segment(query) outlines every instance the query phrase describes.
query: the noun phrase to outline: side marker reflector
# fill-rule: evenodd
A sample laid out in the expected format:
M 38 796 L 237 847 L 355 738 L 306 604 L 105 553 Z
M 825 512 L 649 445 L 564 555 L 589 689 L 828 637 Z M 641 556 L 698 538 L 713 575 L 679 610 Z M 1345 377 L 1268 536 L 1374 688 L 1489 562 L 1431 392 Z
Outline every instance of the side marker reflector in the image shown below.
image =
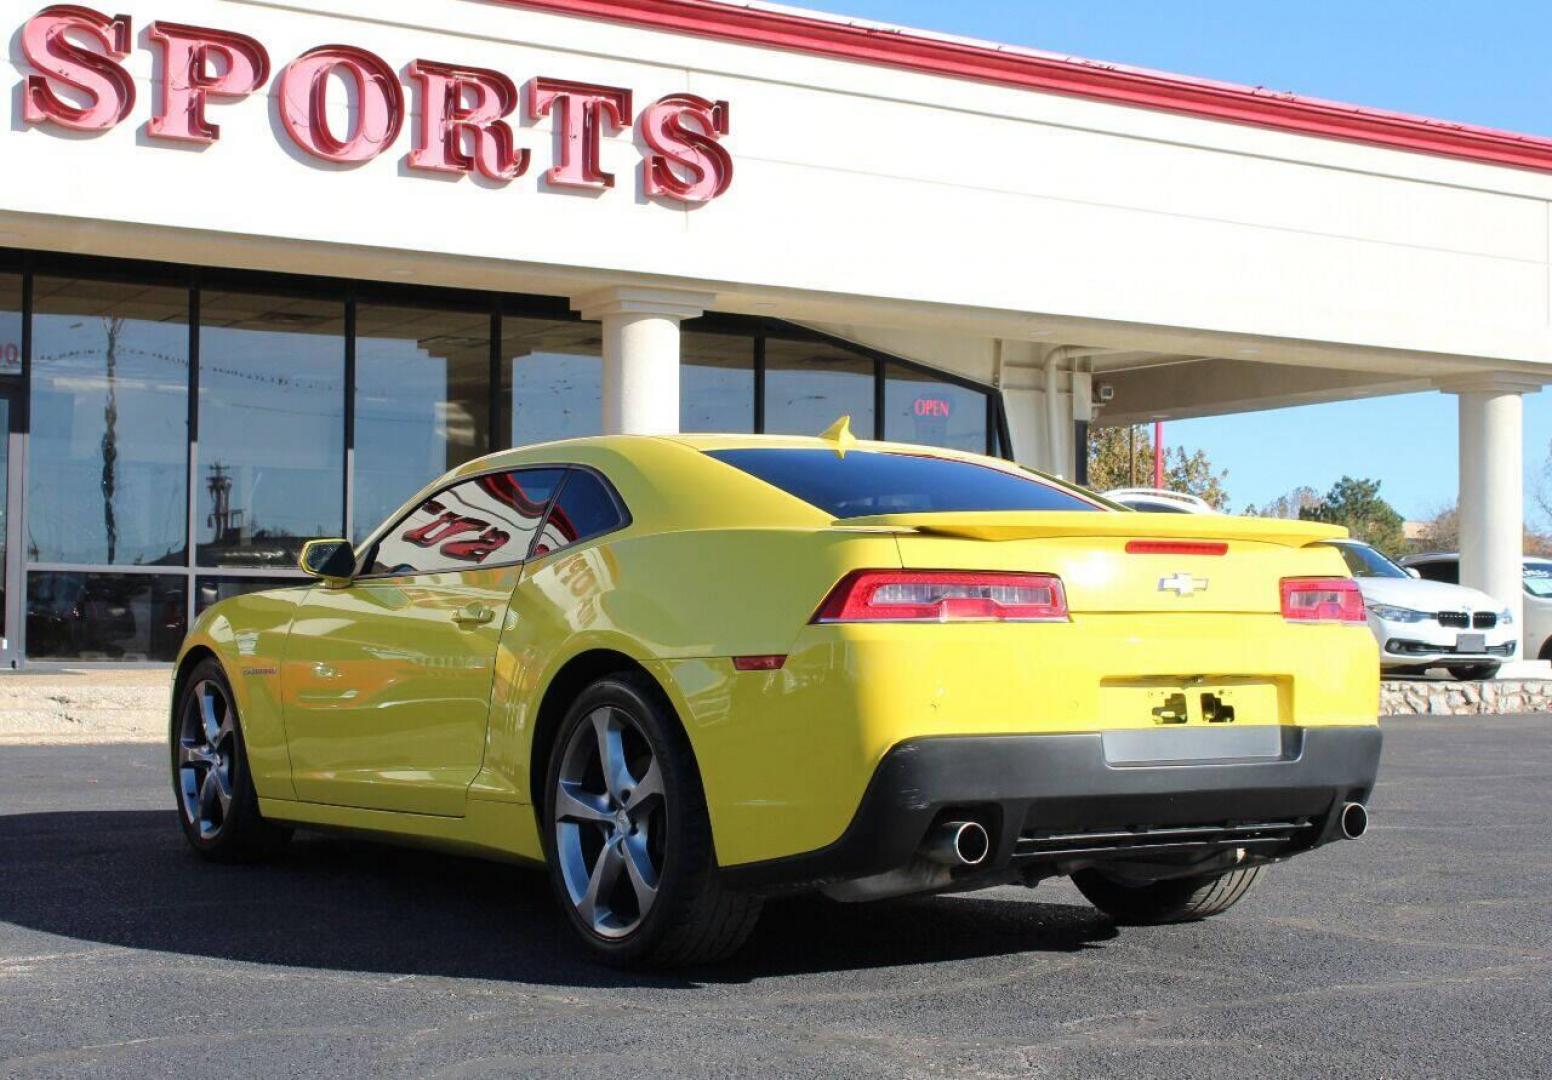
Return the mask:
M 733 657 L 733 664 L 736 671 L 769 671 L 780 670 L 784 665 L 786 658 L 785 654 L 758 655 L 738 656 Z

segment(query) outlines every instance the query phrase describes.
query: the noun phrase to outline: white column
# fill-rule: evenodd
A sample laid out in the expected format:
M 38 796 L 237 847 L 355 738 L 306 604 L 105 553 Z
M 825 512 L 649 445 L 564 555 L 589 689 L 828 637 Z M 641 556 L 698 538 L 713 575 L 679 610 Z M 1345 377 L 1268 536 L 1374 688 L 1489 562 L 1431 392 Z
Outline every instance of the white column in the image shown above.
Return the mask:
M 1484 591 L 1513 612 L 1518 627 L 1523 622 L 1522 575 L 1524 507 L 1523 393 L 1539 388 L 1541 382 L 1509 373 L 1493 373 L 1440 382 L 1440 388 L 1459 397 L 1459 531 L 1461 584 Z
M 680 321 L 701 315 L 714 299 L 710 294 L 655 288 L 617 286 L 573 298 L 572 305 L 584 319 L 602 321 L 603 365 L 602 385 L 604 434 L 665 434 L 678 432 L 680 420 Z

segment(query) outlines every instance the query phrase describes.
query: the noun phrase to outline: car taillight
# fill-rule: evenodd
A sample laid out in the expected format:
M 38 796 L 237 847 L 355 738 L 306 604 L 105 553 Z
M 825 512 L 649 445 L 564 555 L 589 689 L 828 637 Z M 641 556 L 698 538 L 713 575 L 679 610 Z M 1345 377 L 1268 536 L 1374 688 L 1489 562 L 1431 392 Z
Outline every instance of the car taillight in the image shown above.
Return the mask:
M 1049 574 L 953 571 L 902 571 L 864 570 L 851 573 L 835 586 L 814 617 L 814 623 L 870 621 L 916 622 L 1000 621 L 1067 621 L 1068 609 L 1061 579 Z
M 1288 578 L 1281 581 L 1281 604 L 1283 617 L 1289 621 L 1360 623 L 1366 622 L 1366 611 L 1357 583 L 1351 579 L 1337 578 Z

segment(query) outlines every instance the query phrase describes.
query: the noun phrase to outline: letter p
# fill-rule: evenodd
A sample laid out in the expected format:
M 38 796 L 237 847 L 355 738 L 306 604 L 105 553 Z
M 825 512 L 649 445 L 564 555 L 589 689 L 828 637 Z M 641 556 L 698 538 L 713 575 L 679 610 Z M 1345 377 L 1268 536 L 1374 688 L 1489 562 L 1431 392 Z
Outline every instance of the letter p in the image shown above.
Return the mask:
M 161 85 L 156 107 L 147 129 L 150 136 L 208 144 L 219 138 L 220 128 L 206 119 L 205 110 L 209 98 L 241 99 L 263 85 L 269 77 L 270 60 L 263 46 L 253 38 L 232 32 L 166 22 L 152 22 L 146 30 L 157 51 Z

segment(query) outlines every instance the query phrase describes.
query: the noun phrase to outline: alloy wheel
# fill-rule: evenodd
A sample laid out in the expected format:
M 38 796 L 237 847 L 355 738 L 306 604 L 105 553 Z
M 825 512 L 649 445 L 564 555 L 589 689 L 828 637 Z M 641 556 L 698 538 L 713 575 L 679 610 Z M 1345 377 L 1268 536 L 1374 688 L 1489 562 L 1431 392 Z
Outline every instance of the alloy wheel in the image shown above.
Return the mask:
M 554 794 L 554 835 L 557 860 L 570 901 L 582 922 L 602 938 L 621 939 L 639 927 L 656 902 L 663 865 L 666 824 L 664 784 L 658 761 L 642 729 L 625 711 L 606 705 L 585 716 L 575 727 L 564 748 Z
M 202 839 L 213 840 L 221 834 L 231 810 L 237 761 L 235 710 L 225 688 L 213 680 L 206 679 L 195 684 L 183 707 L 177 750 L 178 777 L 182 811 L 187 822 L 196 828 Z

